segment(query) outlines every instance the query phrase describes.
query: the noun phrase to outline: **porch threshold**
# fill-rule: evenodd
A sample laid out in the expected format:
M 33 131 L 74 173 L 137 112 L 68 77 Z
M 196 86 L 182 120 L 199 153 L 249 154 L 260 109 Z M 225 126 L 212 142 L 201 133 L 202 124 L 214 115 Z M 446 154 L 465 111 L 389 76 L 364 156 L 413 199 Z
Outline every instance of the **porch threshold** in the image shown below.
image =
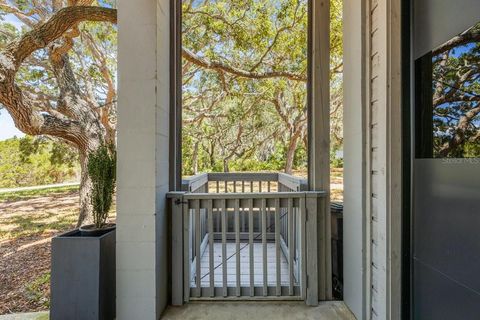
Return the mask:
M 166 310 L 161 318 L 163 320 L 218 320 L 222 320 L 226 319 L 233 320 L 323 320 L 353 320 L 356 319 L 342 301 L 330 301 L 320 302 L 318 306 L 312 307 L 308 306 L 303 302 L 265 302 L 261 301 L 251 302 L 216 302 L 191 302 L 180 307 L 169 306 Z

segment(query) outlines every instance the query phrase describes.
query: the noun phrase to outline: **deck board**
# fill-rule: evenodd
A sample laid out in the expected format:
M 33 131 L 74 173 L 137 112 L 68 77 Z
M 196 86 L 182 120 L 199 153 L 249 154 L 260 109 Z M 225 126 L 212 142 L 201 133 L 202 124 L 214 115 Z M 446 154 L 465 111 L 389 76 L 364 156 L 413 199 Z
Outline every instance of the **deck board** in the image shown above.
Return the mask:
M 247 241 L 242 241 L 240 244 L 240 259 L 240 281 L 241 287 L 250 287 L 250 257 L 249 253 L 250 249 L 249 245 Z M 227 287 L 236 287 L 236 244 L 233 242 L 228 242 L 226 245 L 227 258 L 231 256 L 227 263 Z M 262 243 L 253 243 L 254 259 L 254 286 L 263 286 L 263 254 Z M 275 243 L 268 242 L 267 245 L 267 280 L 268 286 L 276 286 L 276 252 Z M 214 271 L 214 283 L 215 287 L 223 287 L 222 244 L 218 242 L 214 242 L 213 248 L 214 266 L 217 267 Z M 207 246 L 201 258 L 201 287 L 210 287 L 209 260 L 209 246 Z M 289 278 L 288 263 L 282 252 L 280 252 L 280 264 L 281 286 L 289 286 Z M 192 278 L 191 287 L 195 287 L 195 277 Z

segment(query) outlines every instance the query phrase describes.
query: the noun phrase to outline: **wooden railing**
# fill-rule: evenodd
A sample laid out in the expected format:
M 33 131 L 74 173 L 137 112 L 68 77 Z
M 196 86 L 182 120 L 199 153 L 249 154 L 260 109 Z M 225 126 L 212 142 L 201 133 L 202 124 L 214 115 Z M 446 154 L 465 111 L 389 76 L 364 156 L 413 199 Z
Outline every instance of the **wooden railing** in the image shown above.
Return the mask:
M 307 277 L 310 283 L 317 283 L 316 269 L 317 253 L 316 236 L 308 239 L 316 229 L 310 225 L 316 223 L 317 208 L 325 193 L 307 191 L 306 180 L 280 173 L 210 173 L 195 176 L 184 180 L 182 186 L 183 192 L 170 192 L 172 220 L 172 286 L 173 304 L 178 305 L 193 299 L 236 299 L 304 299 L 310 304 L 317 304 L 316 286 L 307 287 Z
M 305 191 L 308 189 L 307 180 L 302 178 L 282 173 L 250 173 L 206 173 L 187 178 L 182 181 L 182 191 L 191 192 L 217 193 L 256 192 L 296 191 Z

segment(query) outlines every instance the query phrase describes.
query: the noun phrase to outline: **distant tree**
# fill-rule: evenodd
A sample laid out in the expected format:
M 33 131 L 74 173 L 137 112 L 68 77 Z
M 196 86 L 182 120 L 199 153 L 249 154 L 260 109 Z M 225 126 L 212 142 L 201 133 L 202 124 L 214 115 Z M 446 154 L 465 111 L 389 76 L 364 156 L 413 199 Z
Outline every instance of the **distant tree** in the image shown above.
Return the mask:
M 79 171 L 78 152 L 64 143 L 46 137 L 34 138 L 28 136 L 21 138 L 12 138 L 0 142 L 0 188 L 8 188 L 22 186 L 41 185 L 76 180 Z
M 18 30 L 6 21 L 0 24 L 1 43 L 0 58 L 0 103 L 12 117 L 17 128 L 26 134 L 34 136 L 43 135 L 55 137 L 75 147 L 78 151 L 81 169 L 80 208 L 78 225 L 92 221 L 92 206 L 90 201 L 92 184 L 86 168 L 90 154 L 103 144 L 111 144 L 115 142 L 115 109 L 116 27 L 112 25 L 116 23 L 117 15 L 116 10 L 112 8 L 112 1 L 74 0 L 33 0 L 29 1 L 0 1 L 1 18 L 14 17 L 23 23 L 22 30 Z M 97 22 L 108 22 L 103 25 Z
M 307 110 L 306 106 L 308 11 L 308 0 L 282 0 L 238 1 L 218 0 L 201 2 L 188 0 L 183 2 L 183 67 L 184 131 L 192 146 L 184 146 L 184 158 L 195 157 L 197 161 L 185 161 L 187 171 L 196 172 L 199 167 L 209 170 L 219 170 L 228 171 L 230 162 L 242 161 L 249 164 L 254 159 L 260 162 L 267 161 L 282 151 L 281 169 L 290 174 L 294 169 L 296 151 L 307 148 Z M 340 150 L 342 142 L 342 52 L 341 0 L 333 0 L 331 7 L 331 57 L 332 145 Z M 198 159 L 211 159 L 202 166 Z M 223 166 L 212 165 L 223 161 Z M 306 160 L 300 166 L 306 167 Z

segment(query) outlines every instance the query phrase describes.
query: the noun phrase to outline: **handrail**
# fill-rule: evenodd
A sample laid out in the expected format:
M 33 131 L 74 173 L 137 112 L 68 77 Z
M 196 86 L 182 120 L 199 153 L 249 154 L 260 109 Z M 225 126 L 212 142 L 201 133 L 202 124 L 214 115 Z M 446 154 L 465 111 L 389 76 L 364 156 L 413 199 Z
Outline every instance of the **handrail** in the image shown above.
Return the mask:
M 278 182 L 287 187 L 293 190 L 300 191 L 307 191 L 308 189 L 308 180 L 306 179 L 295 176 L 288 174 L 282 173 L 278 173 Z
M 208 173 L 208 177 L 209 181 L 278 181 L 278 173 L 260 172 L 228 172 L 226 173 Z
M 204 174 L 197 174 L 197 175 L 182 179 L 182 191 L 190 192 L 194 192 L 203 186 L 207 183 L 208 183 L 209 178 L 207 173 L 202 173 Z
M 234 172 L 222 173 L 204 173 L 182 179 L 182 191 L 189 192 L 208 192 L 208 182 L 217 182 L 215 183 L 223 182 L 225 183 L 230 182 L 234 183 L 239 182 L 255 182 L 259 183 L 264 182 L 274 182 L 278 183 L 278 191 L 308 191 L 308 183 L 306 179 L 288 174 L 282 173 L 260 172 Z
M 302 197 L 310 198 L 314 197 L 323 198 L 327 196 L 327 192 L 323 191 L 309 191 L 297 192 L 291 191 L 293 192 L 282 192 L 260 193 L 256 192 L 252 193 L 185 193 L 183 196 L 184 200 L 219 199 L 256 199 L 254 198 L 263 199 L 291 198 L 304 198 Z

